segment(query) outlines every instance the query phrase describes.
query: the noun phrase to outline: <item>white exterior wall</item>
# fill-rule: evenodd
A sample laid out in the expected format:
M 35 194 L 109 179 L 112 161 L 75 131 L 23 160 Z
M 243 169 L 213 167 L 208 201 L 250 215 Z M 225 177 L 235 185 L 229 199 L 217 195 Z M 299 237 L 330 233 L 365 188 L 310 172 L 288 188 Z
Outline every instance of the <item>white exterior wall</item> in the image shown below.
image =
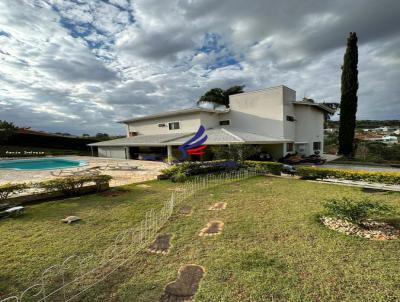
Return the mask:
M 129 132 L 138 132 L 139 135 L 149 135 L 162 134 L 179 133 L 196 132 L 201 124 L 201 118 L 200 111 L 196 113 L 184 114 L 173 116 L 163 117 L 140 121 L 137 121 L 129 123 L 127 129 L 127 134 L 129 137 Z M 180 122 L 180 129 L 169 130 L 168 123 L 171 122 Z M 160 127 L 157 125 L 161 123 L 165 123 L 167 125 L 164 127 Z
M 284 138 L 283 121 L 283 86 L 279 86 L 268 89 L 239 94 L 230 96 L 230 113 L 222 114 L 220 119 L 231 119 L 231 127 L 237 129 L 276 138 Z
M 98 156 L 100 157 L 115 158 L 126 159 L 126 152 L 124 147 L 98 147 Z
M 287 121 L 285 116 L 293 116 L 295 119 L 296 117 L 295 109 L 293 104 L 296 100 L 296 92 L 293 90 L 284 86 L 283 87 L 283 115 L 284 135 L 285 139 L 289 139 L 290 140 L 295 141 L 296 137 L 296 122 Z
M 306 142 L 307 148 L 306 155 L 314 154 L 313 146 L 313 142 L 321 142 L 321 148 L 320 152 L 322 155 L 323 151 L 324 131 L 323 127 L 324 123 L 324 115 L 322 111 L 317 109 L 312 106 L 302 105 L 295 105 L 296 127 L 296 138 L 295 142 Z

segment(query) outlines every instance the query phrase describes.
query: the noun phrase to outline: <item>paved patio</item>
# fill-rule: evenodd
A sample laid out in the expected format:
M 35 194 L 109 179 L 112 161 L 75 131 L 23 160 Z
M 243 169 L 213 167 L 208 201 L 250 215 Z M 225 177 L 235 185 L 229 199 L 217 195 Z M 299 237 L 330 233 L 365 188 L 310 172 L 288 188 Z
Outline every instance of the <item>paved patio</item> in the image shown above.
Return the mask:
M 102 171 L 102 174 L 112 175 L 113 179 L 110 184 L 112 186 L 118 186 L 132 183 L 136 183 L 154 179 L 156 179 L 162 169 L 163 169 L 169 166 L 162 162 L 150 161 L 113 159 L 109 158 L 90 157 L 80 156 L 61 156 L 64 158 L 79 160 L 84 160 L 89 164 L 83 168 L 99 166 L 104 166 L 108 164 L 123 163 L 128 163 L 132 166 L 138 166 L 138 170 L 130 171 L 110 170 Z M 9 183 L 37 182 L 58 178 L 50 173 L 53 171 L 56 175 L 61 169 L 55 169 L 53 170 L 29 171 L 5 170 L 0 170 L 0 184 Z M 77 170 L 73 168 L 69 170 Z M 62 169 L 66 171 L 70 169 Z

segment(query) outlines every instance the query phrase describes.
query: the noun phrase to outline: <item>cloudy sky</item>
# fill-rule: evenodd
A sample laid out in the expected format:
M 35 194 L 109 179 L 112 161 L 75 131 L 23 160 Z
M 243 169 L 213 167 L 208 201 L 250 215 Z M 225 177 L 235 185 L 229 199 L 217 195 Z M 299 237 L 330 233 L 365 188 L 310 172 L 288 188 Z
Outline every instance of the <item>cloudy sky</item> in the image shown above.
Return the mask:
M 335 1 L 307 0 L 276 1 L 268 0 L 107 0 L 99 1 L 68 0 L 0 0 L 0 118 L 11 121 L 20 126 L 31 126 L 39 130 L 68 132 L 76 134 L 106 132 L 115 134 L 123 133 L 123 127 L 115 121 L 141 115 L 192 106 L 201 94 L 211 88 L 242 84 L 249 90 L 284 84 L 296 90 L 298 100 L 305 96 L 321 101 L 340 101 L 340 70 L 347 36 L 350 31 L 356 31 L 359 37 L 359 119 L 400 119 L 400 0 L 339 0 Z

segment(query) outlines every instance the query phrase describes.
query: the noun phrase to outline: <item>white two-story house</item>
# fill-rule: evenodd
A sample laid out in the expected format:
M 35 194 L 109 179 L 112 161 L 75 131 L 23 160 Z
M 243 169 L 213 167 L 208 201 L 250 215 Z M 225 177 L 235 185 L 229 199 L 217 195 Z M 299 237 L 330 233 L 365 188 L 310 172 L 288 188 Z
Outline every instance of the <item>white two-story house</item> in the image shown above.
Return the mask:
M 122 121 L 126 125 L 127 135 L 123 138 L 90 144 L 91 147 L 98 147 L 98 156 L 127 159 L 151 159 L 180 158 L 178 147 L 192 137 L 202 124 L 205 128 L 208 138 L 205 144 L 229 146 L 235 144 L 247 144 L 258 145 L 263 152 L 271 154 L 275 160 L 289 153 L 297 153 L 307 155 L 312 154 L 316 151 L 323 152 L 324 122 L 324 114 L 328 113 L 333 114 L 333 110 L 321 104 L 304 101 L 296 101 L 296 92 L 285 86 L 278 86 L 260 90 L 247 92 L 230 96 L 230 108 L 218 108 L 214 109 L 198 108 L 192 108 L 144 116 Z

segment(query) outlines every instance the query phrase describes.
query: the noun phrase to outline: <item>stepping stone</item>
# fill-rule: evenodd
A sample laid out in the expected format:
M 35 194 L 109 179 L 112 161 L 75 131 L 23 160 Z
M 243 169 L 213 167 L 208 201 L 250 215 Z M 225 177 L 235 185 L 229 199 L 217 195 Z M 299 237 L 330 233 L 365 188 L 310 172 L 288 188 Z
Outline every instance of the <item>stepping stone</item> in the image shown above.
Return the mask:
M 216 235 L 221 233 L 224 225 L 224 223 L 220 221 L 212 221 L 208 223 L 207 226 L 200 231 L 199 236 L 209 236 Z
M 167 254 L 169 250 L 170 244 L 171 235 L 169 234 L 159 234 L 155 240 L 151 245 L 148 250 L 152 253 L 163 254 Z
M 80 217 L 76 216 L 69 216 L 63 219 L 61 219 L 62 222 L 70 224 L 74 222 L 80 221 L 81 219 Z
M 198 290 L 199 284 L 204 275 L 205 271 L 204 268 L 198 265 L 185 265 L 179 269 L 178 276 L 176 280 L 166 285 L 164 292 L 160 298 L 159 302 L 185 302 L 192 301 L 194 296 Z
M 179 213 L 182 215 L 186 216 L 190 216 L 192 214 L 193 210 L 191 206 L 184 206 L 180 209 Z
M 212 210 L 217 211 L 226 209 L 227 203 L 225 202 L 217 202 L 219 203 L 215 203 L 213 206 L 209 207 L 208 211 L 209 210 Z

